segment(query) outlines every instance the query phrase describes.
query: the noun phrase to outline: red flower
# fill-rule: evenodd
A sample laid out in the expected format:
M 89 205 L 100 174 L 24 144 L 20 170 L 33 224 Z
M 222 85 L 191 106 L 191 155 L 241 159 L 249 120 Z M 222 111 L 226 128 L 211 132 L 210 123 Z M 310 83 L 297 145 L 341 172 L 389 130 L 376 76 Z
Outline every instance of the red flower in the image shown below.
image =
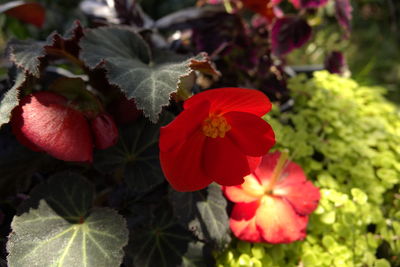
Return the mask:
M 251 173 L 259 162 L 261 156 L 268 152 L 275 142 L 274 134 L 271 126 L 259 117 L 271 110 L 271 104 L 267 97 L 259 91 L 239 88 L 221 88 L 207 91 L 194 96 L 184 102 L 184 110 L 175 120 L 165 127 L 161 128 L 159 144 L 161 166 L 166 177 L 174 189 L 181 191 L 193 191 L 201 189 L 214 181 L 222 185 L 237 185 L 243 182 L 243 177 Z
M 68 100 L 64 97 L 54 93 L 48 92 L 37 92 L 23 98 L 18 106 L 13 110 L 12 120 L 13 131 L 20 142 L 30 148 L 36 151 L 44 151 L 56 158 L 67 161 L 92 161 L 92 140 L 88 124 L 84 116 L 79 112 L 67 106 Z
M 290 161 L 286 161 L 287 155 L 276 151 L 275 153 L 264 156 L 261 163 L 256 170 L 245 178 L 245 182 L 241 185 L 224 187 L 224 192 L 228 199 L 236 203 L 233 208 L 230 220 L 230 227 L 236 237 L 242 240 L 253 242 L 284 243 L 288 243 L 305 238 L 308 219 L 308 215 L 314 211 L 318 204 L 320 197 L 319 189 L 307 180 L 300 166 Z
M 277 8 L 275 3 L 273 2 L 275 1 L 263 0 L 242 0 L 244 6 L 249 9 L 263 16 L 268 19 L 269 23 L 270 22 L 276 17 L 276 12 L 278 12 L 278 10 L 274 10 Z
M 97 116 L 92 120 L 90 129 L 89 124 L 83 113 L 70 107 L 68 99 L 55 93 L 42 91 L 24 97 L 13 111 L 11 121 L 13 131 L 20 143 L 35 151 L 43 151 L 58 159 L 66 161 L 87 162 L 92 162 L 93 146 L 92 133 L 95 139 L 95 143 L 98 148 L 103 149 L 115 144 L 118 136 L 118 131 L 112 119 L 109 115 L 103 113 Z

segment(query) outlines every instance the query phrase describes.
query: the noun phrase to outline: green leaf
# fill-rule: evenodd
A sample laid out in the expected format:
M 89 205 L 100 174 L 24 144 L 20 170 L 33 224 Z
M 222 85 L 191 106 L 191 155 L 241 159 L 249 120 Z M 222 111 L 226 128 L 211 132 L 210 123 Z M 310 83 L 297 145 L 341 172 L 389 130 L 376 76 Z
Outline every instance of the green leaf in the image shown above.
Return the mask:
M 230 241 L 229 228 L 229 219 L 226 211 L 227 203 L 219 186 L 215 184 L 211 184 L 207 189 L 194 192 L 179 192 L 172 190 L 170 192 L 170 197 L 175 215 L 181 224 L 182 224 L 194 233 L 199 239 L 211 240 L 215 242 L 220 246 Z
M 113 172 L 117 174 L 121 173 L 129 187 L 133 190 L 141 192 L 147 191 L 162 183 L 164 178 L 160 165 L 159 158 L 158 140 L 159 134 L 159 128 L 172 120 L 172 116 L 167 115 L 162 117 L 158 124 L 153 124 L 145 118 L 141 118 L 135 123 L 120 129 L 120 134 L 118 143 L 108 149 L 97 151 L 95 155 L 94 166 L 99 170 L 103 172 Z
M 392 265 L 385 259 L 380 259 L 376 260 L 376 261 L 374 266 L 377 267 L 389 267 Z
M 58 93 L 66 97 L 71 101 L 77 102 L 81 111 L 98 112 L 101 108 L 97 98 L 93 93 L 86 89 L 86 83 L 80 78 L 60 77 L 53 82 L 49 85 L 49 89 L 54 92 Z
M 82 49 L 81 56 L 85 62 L 90 68 L 94 68 L 103 63 L 103 60 L 130 60 L 137 59 L 147 65 L 151 59 L 151 54 L 150 49 L 144 40 L 137 33 L 126 27 L 101 27 L 86 32 L 85 37 L 79 42 Z
M 149 224 L 144 228 L 137 229 L 133 233 L 127 251 L 132 257 L 135 266 L 146 267 L 158 267 L 181 266 L 189 267 L 198 266 L 209 266 L 204 263 L 203 249 L 204 244 L 200 242 L 194 242 L 193 237 L 190 233 L 177 224 L 168 208 L 156 212 L 153 222 Z
M 169 104 L 170 97 L 171 93 L 176 92 L 181 78 L 188 75 L 193 71 L 190 67 L 191 59 L 185 59 L 170 52 L 166 51 L 160 51 L 155 54 L 153 59 L 151 59 L 149 48 L 139 35 L 126 28 L 118 27 L 104 27 L 88 31 L 81 41 L 80 45 L 82 49 L 81 56 L 83 60 L 90 68 L 94 68 L 102 64 L 107 71 L 108 80 L 113 84 L 119 86 L 129 99 L 134 98 L 138 109 L 143 110 L 145 116 L 149 118 L 152 122 L 156 122 L 163 107 Z M 201 61 L 205 55 L 201 54 L 193 59 Z
M 10 60 L 16 64 L 21 69 L 25 72 L 37 78 L 40 78 L 40 69 L 43 58 L 50 54 L 55 58 L 65 58 L 81 66 L 82 63 L 78 60 L 77 56 L 79 52 L 78 42 L 83 34 L 82 28 L 79 22 L 76 22 L 64 37 L 56 32 L 54 32 L 48 36 L 46 41 L 42 42 L 39 42 L 31 40 L 14 40 L 9 43 L 9 54 Z
M 81 175 L 70 172 L 63 172 L 53 175 L 48 182 L 41 184 L 33 189 L 30 194 L 30 198 L 22 204 L 22 208 L 20 208 L 19 212 L 27 212 L 32 207 L 37 207 L 39 203 L 44 198 L 49 206 L 63 218 L 75 223 L 79 223 L 87 214 L 92 204 L 93 194 L 93 189 L 91 184 L 83 177 Z
M 23 192 L 29 190 L 30 181 L 32 176 L 45 165 L 48 166 L 54 166 L 54 160 L 50 157 L 43 153 L 33 152 L 20 145 L 11 132 L 10 127 L 6 125 L 0 129 L 0 196 L 4 197 L 15 194 L 19 192 Z
M 90 210 L 93 194 L 92 186 L 78 174 L 66 173 L 61 173 L 54 176 L 46 183 L 38 186 L 34 191 L 28 203 L 33 207 L 27 212 L 15 217 L 11 225 L 12 229 L 7 246 L 8 256 L 7 260 L 10 267 L 68 266 L 105 267 L 121 265 L 123 254 L 122 248 L 128 243 L 128 232 L 125 219 L 115 211 L 107 208 L 94 208 Z M 43 200 L 39 198 L 45 196 Z
M 38 42 L 30 40 L 15 40 L 11 41 L 10 45 L 11 49 L 10 50 L 10 60 L 16 64 L 19 68 L 32 75 L 38 78 L 40 77 L 40 58 L 45 56 L 45 51 L 44 46 L 50 43 L 51 38 L 49 38 L 46 43 L 42 42 Z
M 11 113 L 14 108 L 19 104 L 19 98 L 18 100 L 19 93 L 19 89 L 25 82 L 26 78 L 24 74 L 23 73 L 19 73 L 16 78 L 15 82 L 12 88 L 7 91 L 0 99 L 0 127 L 4 124 L 9 122 L 11 117 Z

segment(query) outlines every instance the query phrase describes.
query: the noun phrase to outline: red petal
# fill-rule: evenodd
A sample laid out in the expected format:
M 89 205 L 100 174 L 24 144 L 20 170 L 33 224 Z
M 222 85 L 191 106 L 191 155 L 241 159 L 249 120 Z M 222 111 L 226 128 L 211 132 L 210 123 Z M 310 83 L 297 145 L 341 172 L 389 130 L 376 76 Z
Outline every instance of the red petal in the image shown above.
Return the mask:
M 244 6 L 253 11 L 262 15 L 267 18 L 268 18 L 269 21 L 272 21 L 275 17 L 274 9 L 274 5 L 264 0 L 242 0 Z
M 249 203 L 244 203 L 236 204 L 233 208 L 230 219 L 230 227 L 234 235 L 238 238 L 245 241 L 254 242 L 261 242 L 263 241 L 259 231 L 257 229 L 255 217 L 257 208 L 259 207 L 259 203 L 256 201 Z
M 206 175 L 210 177 L 219 184 L 229 186 L 242 184 L 244 181 L 243 177 L 250 174 L 250 170 L 247 158 L 228 138 L 218 138 L 207 138 L 206 140 L 204 154 L 204 166 Z
M 237 185 L 239 186 L 225 186 L 223 187 L 223 191 L 226 197 L 231 201 L 237 203 L 247 203 L 255 201 L 259 199 L 261 197 L 256 194 L 252 194 L 252 193 L 245 190 L 244 189 L 241 185 Z M 252 175 L 249 175 L 245 177 L 245 180 L 246 178 Z
M 194 191 L 199 190 L 209 185 L 212 181 L 211 179 L 203 174 L 202 163 L 204 143 L 206 138 L 200 131 L 198 131 L 188 138 L 185 142 L 175 149 L 166 151 L 160 151 L 160 160 L 162 168 L 166 178 L 174 189 L 178 191 Z
M 240 88 L 221 88 L 217 89 L 208 90 L 193 96 L 184 102 L 184 109 L 188 109 L 199 103 L 203 101 L 208 101 L 211 103 L 210 112 L 215 113 L 222 113 L 222 114 L 233 111 L 245 112 L 246 113 L 251 113 L 258 116 L 261 116 L 269 112 L 272 106 L 268 98 L 261 92 L 256 90 Z
M 305 232 L 308 219 L 308 216 L 300 216 L 293 210 L 292 206 L 283 199 L 274 197 L 264 196 L 260 205 L 256 213 L 256 224 L 263 238 L 270 243 L 288 243 L 305 238 L 306 232 Z
M 40 92 L 28 96 L 21 101 L 21 107 L 22 111 L 19 118 L 12 118 L 21 121 L 21 125 L 20 131 L 29 141 L 42 150 L 59 159 L 67 161 L 92 161 L 92 141 L 87 121 L 81 113 L 77 111 L 59 104 L 66 101 L 64 98 L 53 93 L 47 92 Z
M 227 131 L 227 136 L 234 142 L 245 155 L 256 157 L 265 155 L 271 148 L 275 143 L 275 136 L 273 130 L 269 124 L 259 117 L 252 114 L 240 112 L 230 112 L 224 115 L 224 116 L 232 128 L 228 133 Z
M 41 149 L 34 144 L 27 138 L 25 136 L 21 131 L 21 129 L 23 125 L 22 113 L 22 109 L 21 104 L 13 109 L 12 114 L 11 123 L 12 127 L 12 131 L 16 137 L 19 142 L 23 145 L 34 151 L 39 152 L 43 150 Z
M 0 12 L 3 12 L 20 20 L 24 22 L 32 24 L 41 29 L 45 21 L 45 15 L 46 11 L 43 6 L 39 3 L 33 2 L 29 3 L 25 3 L 22 1 L 14 1 L 0 5 Z
M 167 151 L 175 148 L 180 145 L 193 135 L 201 126 L 203 121 L 208 117 L 209 108 L 210 104 L 206 101 L 201 101 L 192 106 L 188 109 L 179 114 L 173 121 L 166 126 L 161 128 L 160 131 L 159 145 L 160 151 L 166 152 Z
M 282 183 L 278 183 L 275 187 L 273 193 L 275 195 L 284 197 L 294 208 L 296 212 L 302 215 L 307 215 L 313 212 L 317 208 L 320 198 L 320 192 L 318 188 L 313 185 L 310 181 L 296 182 L 290 183 L 290 178 L 288 177 L 284 180 L 289 180 Z
M 273 172 L 274 169 L 277 163 L 280 156 L 280 152 L 273 152 L 275 153 L 270 153 L 266 155 L 262 158 L 261 162 L 258 167 L 254 172 L 254 174 L 264 186 L 267 186 L 272 176 Z
M 258 167 L 262 160 L 262 157 L 254 157 L 248 156 L 247 158 L 250 170 L 252 172 Z

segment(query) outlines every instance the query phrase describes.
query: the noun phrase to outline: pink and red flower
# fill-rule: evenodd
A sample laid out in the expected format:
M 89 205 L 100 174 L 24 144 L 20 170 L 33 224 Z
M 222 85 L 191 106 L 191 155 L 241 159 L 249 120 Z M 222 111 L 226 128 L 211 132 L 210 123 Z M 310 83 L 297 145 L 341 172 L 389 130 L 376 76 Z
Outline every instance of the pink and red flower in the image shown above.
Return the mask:
M 264 94 L 256 90 L 237 88 L 220 88 L 206 91 L 198 94 L 185 101 L 184 106 L 184 111 L 180 114 L 168 125 L 161 128 L 159 141 L 161 166 L 166 177 L 174 189 L 181 191 L 195 191 L 205 187 L 214 181 L 222 185 L 237 185 L 243 183 L 243 177 L 251 173 L 261 160 L 261 156 L 268 152 L 275 142 L 274 132 L 268 123 L 259 118 L 271 110 L 271 103 Z
M 11 121 L 13 131 L 20 143 L 35 151 L 43 151 L 58 159 L 67 161 L 86 162 L 91 162 L 93 157 L 93 142 L 100 149 L 104 149 L 115 144 L 118 137 L 118 131 L 111 117 L 105 113 L 99 113 L 91 119 L 90 125 L 83 113 L 71 107 L 67 98 L 52 92 L 43 91 L 34 93 L 23 98 L 18 106 L 13 110 Z
M 311 182 L 306 180 L 306 177 L 300 166 L 293 162 L 287 161 L 285 157 L 281 157 L 281 152 L 276 152 L 264 156 L 261 163 L 252 174 L 245 177 L 245 181 L 242 185 L 222 187 L 227 198 L 235 203 L 230 218 L 230 227 L 235 236 L 242 240 L 253 242 L 286 243 L 304 239 L 306 235 L 306 228 L 308 221 L 308 215 L 316 209 L 320 198 L 320 193 L 318 188 L 314 186 Z

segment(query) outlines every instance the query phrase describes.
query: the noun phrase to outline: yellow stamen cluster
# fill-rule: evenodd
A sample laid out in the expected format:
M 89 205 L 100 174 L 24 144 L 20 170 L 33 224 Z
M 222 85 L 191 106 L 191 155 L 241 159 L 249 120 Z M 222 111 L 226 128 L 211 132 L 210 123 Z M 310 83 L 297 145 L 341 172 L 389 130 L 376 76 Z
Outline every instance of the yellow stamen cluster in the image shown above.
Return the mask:
M 202 128 L 202 132 L 208 137 L 214 138 L 221 137 L 221 138 L 225 137 L 226 132 L 228 132 L 231 128 L 226 119 L 222 116 L 211 114 L 210 114 L 208 118 L 204 120 Z

